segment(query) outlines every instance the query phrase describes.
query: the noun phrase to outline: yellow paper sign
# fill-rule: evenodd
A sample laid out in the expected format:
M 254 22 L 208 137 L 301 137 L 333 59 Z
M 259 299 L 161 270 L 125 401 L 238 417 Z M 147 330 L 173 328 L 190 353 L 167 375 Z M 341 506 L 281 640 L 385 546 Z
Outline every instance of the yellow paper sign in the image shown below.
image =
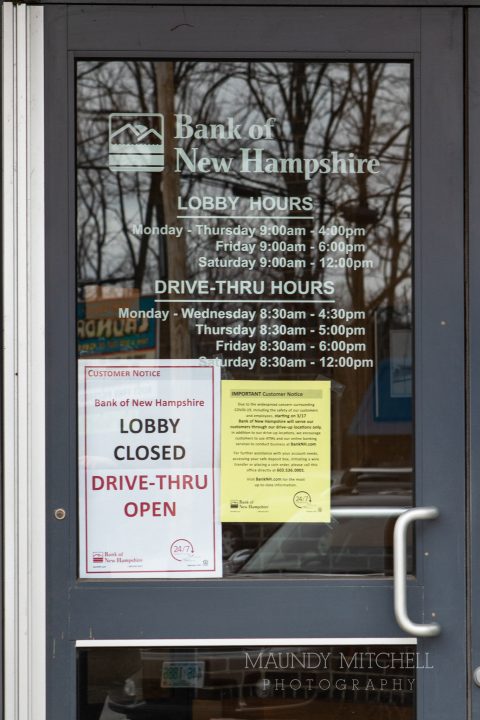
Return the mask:
M 223 522 L 328 522 L 330 518 L 330 381 L 222 381 L 221 446 L 222 518 Z

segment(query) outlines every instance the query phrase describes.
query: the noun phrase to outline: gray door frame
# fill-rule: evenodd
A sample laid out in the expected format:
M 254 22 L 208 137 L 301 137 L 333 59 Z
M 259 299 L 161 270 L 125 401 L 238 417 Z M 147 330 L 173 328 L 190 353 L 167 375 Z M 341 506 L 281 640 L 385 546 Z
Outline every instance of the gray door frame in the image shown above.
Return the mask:
M 469 673 L 471 683 L 474 672 L 480 665 L 480 616 L 478 610 L 478 599 L 480 595 L 480 513 L 478 509 L 480 501 L 480 447 L 478 441 L 480 430 L 480 379 L 478 375 L 478 369 L 480 361 L 480 335 L 478 330 L 480 321 L 480 207 L 478 200 L 480 193 L 480 137 L 477 131 L 480 121 L 480 54 L 479 50 L 480 36 L 480 9 L 468 11 L 468 74 L 466 87 L 468 127 L 467 135 L 468 151 L 467 182 L 468 256 L 467 294 L 468 320 L 468 364 L 467 393 L 469 428 L 469 479 L 467 505 L 469 512 L 467 519 L 467 539 L 469 547 L 469 593 L 467 597 L 468 609 L 470 646 L 469 651 Z M 472 684 L 472 715 L 474 719 L 480 718 L 480 688 Z
M 418 622 L 436 619 L 443 625 L 440 637 L 419 641 L 419 650 L 430 652 L 436 671 L 425 673 L 418 694 L 419 720 L 449 720 L 466 717 L 465 498 L 464 320 L 463 187 L 463 17 L 461 9 L 435 8 L 189 7 L 187 24 L 182 7 L 48 5 L 45 9 L 46 158 L 47 496 L 47 573 L 48 641 L 47 716 L 52 720 L 75 719 L 75 641 L 80 639 L 331 637 L 403 637 L 394 620 L 392 581 L 372 578 L 335 578 L 184 581 L 77 581 L 75 285 L 74 68 L 75 58 L 220 57 L 410 60 L 414 67 L 415 307 L 415 429 L 416 505 L 437 505 L 441 518 L 417 527 L 416 576 L 408 581 L 409 615 Z M 54 507 L 66 507 L 67 519 L 61 523 L 52 516 Z

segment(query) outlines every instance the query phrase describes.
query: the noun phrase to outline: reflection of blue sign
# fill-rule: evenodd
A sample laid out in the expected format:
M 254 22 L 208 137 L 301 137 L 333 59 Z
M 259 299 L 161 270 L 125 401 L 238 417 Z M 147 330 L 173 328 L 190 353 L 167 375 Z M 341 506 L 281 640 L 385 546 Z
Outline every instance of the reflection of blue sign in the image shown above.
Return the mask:
M 411 363 L 405 362 L 396 363 L 392 362 L 390 364 L 390 372 L 391 376 L 390 381 L 390 391 L 392 397 L 403 398 L 412 396 L 412 368 Z
M 93 356 L 144 351 L 155 349 L 156 345 L 156 321 L 154 317 L 118 318 L 118 309 L 112 310 L 112 317 L 86 318 L 86 303 L 77 303 L 77 334 L 78 352 L 80 356 Z M 154 299 L 149 297 L 141 297 L 138 304 L 138 309 L 143 315 L 143 311 L 150 311 L 149 315 L 154 315 L 155 305 Z
M 390 348 L 390 393 L 393 398 L 412 398 L 412 384 L 413 378 L 412 369 L 412 335 L 410 329 L 392 329 L 389 334 Z
M 377 370 L 375 389 L 375 421 L 396 422 L 403 421 L 410 422 L 412 418 L 412 399 L 411 395 L 412 385 L 412 369 L 411 362 L 399 362 L 395 357 L 381 362 Z

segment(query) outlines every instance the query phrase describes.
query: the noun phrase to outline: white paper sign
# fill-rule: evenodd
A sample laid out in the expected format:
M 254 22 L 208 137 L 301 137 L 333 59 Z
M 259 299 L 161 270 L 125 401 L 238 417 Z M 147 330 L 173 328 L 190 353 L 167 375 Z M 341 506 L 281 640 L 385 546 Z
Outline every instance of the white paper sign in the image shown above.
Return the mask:
M 221 528 L 219 518 L 219 414 L 220 372 L 218 368 L 193 360 L 79 360 L 79 474 L 80 578 L 131 578 L 220 577 L 222 572 L 221 555 Z

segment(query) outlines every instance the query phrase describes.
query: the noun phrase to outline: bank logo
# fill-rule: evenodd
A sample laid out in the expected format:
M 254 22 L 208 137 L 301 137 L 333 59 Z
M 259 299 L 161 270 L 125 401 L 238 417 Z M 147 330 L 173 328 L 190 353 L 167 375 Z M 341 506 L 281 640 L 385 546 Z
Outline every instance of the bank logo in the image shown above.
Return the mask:
M 109 169 L 116 172 L 161 172 L 164 168 L 164 118 L 162 114 L 129 113 L 110 113 L 109 118 Z
M 96 564 L 103 564 L 104 562 L 104 553 L 102 552 L 94 552 L 92 553 L 93 563 Z

